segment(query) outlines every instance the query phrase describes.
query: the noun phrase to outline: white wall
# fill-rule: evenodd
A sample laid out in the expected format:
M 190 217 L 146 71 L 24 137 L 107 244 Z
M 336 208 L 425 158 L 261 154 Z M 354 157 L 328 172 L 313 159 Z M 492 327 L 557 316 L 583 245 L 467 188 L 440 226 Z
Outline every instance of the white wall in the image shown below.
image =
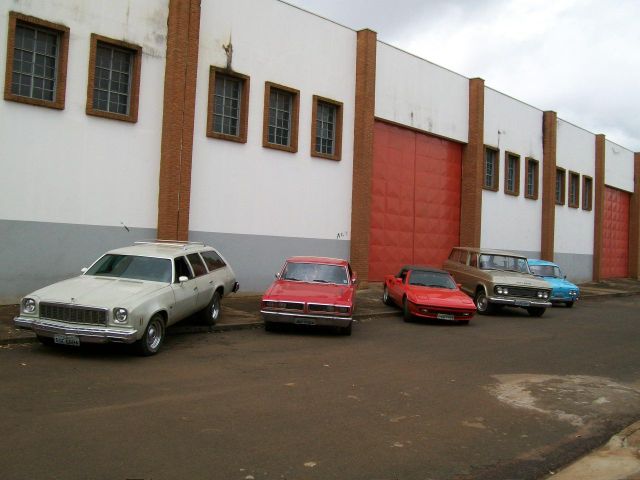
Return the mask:
M 555 225 L 554 250 L 556 254 L 580 254 L 593 255 L 594 247 L 594 210 L 588 211 L 582 209 L 582 176 L 587 175 L 593 179 L 593 187 L 592 194 L 595 199 L 595 138 L 594 134 L 558 118 L 557 134 L 556 166 L 566 169 L 565 205 L 555 205 Z M 580 173 L 580 207 L 571 209 L 568 204 L 568 184 L 570 171 Z
M 196 100 L 190 221 L 190 230 L 195 231 L 286 236 L 323 239 L 350 238 L 356 51 L 356 32 L 278 1 L 255 2 L 250 0 L 223 1 L 210 0 L 202 3 L 199 59 Z M 227 57 L 222 47 L 231 39 L 233 47 L 233 71 L 250 76 L 249 122 L 247 144 L 242 144 L 206 137 L 207 103 L 210 66 L 226 67 Z M 263 115 L 265 80 L 300 90 L 298 153 L 293 154 L 262 147 Z M 342 160 L 338 162 L 310 156 L 313 94 L 343 102 Z
M 156 227 L 164 73 L 167 26 L 168 0 L 73 0 L 4 0 L 0 9 L 0 77 L 4 83 L 6 61 L 8 14 L 11 10 L 70 27 L 65 110 L 61 111 L 8 101 L 0 100 L 0 219 L 99 225 L 118 225 L 122 222 L 131 227 Z M 142 46 L 140 98 L 138 122 L 134 124 L 85 115 L 91 32 Z
M 605 185 L 633 193 L 634 191 L 634 152 L 627 149 L 607 140 L 605 142 Z
M 468 141 L 468 90 L 469 82 L 467 78 L 386 44 L 377 42 L 375 116 L 380 118 L 465 143 Z
M 521 252 L 539 252 L 541 243 L 543 146 L 542 137 L 543 112 L 537 109 L 489 88 L 485 87 L 484 140 L 485 145 L 499 149 L 499 188 L 497 192 L 483 190 L 481 242 L 481 247 L 503 249 Z M 520 188 L 518 197 L 504 193 L 505 178 L 504 177 L 505 155 L 507 151 L 520 156 Z M 526 178 L 526 157 L 533 158 L 539 162 L 539 184 L 537 200 L 525 198 Z

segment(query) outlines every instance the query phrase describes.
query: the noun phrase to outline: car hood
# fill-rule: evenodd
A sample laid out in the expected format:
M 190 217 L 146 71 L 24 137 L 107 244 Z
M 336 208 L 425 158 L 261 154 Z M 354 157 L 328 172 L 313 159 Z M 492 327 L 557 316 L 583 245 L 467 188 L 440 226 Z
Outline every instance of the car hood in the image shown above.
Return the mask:
M 518 286 L 550 289 L 550 284 L 541 278 L 531 275 L 514 272 L 498 270 L 493 270 L 489 272 L 492 274 L 492 282 L 495 284 L 504 284 L 514 286 Z
M 565 279 L 553 277 L 543 277 L 545 281 L 546 281 L 551 285 L 553 289 L 570 290 L 580 290 L 577 286 L 571 282 Z
M 337 302 L 341 304 L 352 304 L 353 300 L 354 290 L 353 286 L 344 285 L 298 282 L 282 280 L 276 280 L 263 295 L 263 300 L 288 301 L 327 303 Z
M 82 275 L 74 278 L 56 283 L 33 292 L 32 296 L 37 297 L 39 301 L 78 304 L 79 305 L 109 308 L 118 306 L 125 307 L 129 306 L 141 297 L 166 287 L 165 283 L 136 280 Z
M 409 300 L 414 303 L 427 304 L 434 306 L 456 308 L 467 308 L 475 310 L 475 304 L 468 296 L 459 290 L 455 290 L 442 288 L 424 287 L 412 287 L 408 293 Z

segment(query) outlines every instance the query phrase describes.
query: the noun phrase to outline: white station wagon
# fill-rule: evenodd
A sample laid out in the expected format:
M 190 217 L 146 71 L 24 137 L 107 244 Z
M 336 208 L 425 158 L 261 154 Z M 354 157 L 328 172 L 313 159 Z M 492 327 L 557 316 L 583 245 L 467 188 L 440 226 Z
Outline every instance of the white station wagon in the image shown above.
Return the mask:
M 82 343 L 135 343 L 141 355 L 152 355 L 158 352 L 163 342 L 167 327 L 197 312 L 208 325 L 215 325 L 220 313 L 220 301 L 223 296 L 237 291 L 239 287 L 232 269 L 220 254 L 213 248 L 202 244 L 158 241 L 137 243 L 133 246 L 113 250 L 104 254 L 79 276 L 59 282 L 33 292 L 21 300 L 20 315 L 14 318 L 15 326 L 33 330 L 42 343 L 78 346 Z

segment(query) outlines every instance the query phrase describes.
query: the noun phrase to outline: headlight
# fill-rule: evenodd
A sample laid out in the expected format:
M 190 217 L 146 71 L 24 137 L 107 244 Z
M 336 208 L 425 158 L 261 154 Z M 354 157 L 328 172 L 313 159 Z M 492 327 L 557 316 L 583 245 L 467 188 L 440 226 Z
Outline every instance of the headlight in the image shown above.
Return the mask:
M 335 309 L 337 313 L 346 314 L 348 314 L 350 311 L 350 307 L 346 306 L 336 306 Z
M 36 309 L 36 302 L 34 299 L 30 298 L 24 298 L 22 301 L 22 312 L 30 314 L 30 313 L 34 313 Z
M 508 295 L 509 291 L 507 287 L 505 286 L 497 286 L 495 289 L 496 293 L 500 295 Z
M 537 294 L 538 298 L 545 299 L 547 299 L 549 295 L 548 292 L 540 291 L 538 291 Z
M 115 322 L 120 323 L 124 323 L 127 321 L 128 313 L 127 309 L 123 308 L 114 308 L 113 313 Z
M 277 308 L 278 304 L 278 302 L 270 301 L 263 301 L 263 307 L 268 308 Z

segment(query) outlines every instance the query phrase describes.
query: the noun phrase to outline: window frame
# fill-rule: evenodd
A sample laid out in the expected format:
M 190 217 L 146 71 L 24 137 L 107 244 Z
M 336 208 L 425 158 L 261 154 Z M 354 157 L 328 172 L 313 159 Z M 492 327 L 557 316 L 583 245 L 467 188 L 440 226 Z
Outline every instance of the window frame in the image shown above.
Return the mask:
M 592 211 L 593 207 L 593 177 L 586 175 L 582 175 L 582 193 L 581 206 L 582 210 L 588 211 Z M 585 205 L 585 196 L 587 201 L 587 205 Z M 588 192 L 587 196 L 584 192 Z
M 530 157 L 526 157 L 525 162 L 525 181 L 524 196 L 529 199 L 536 200 L 539 198 L 539 161 Z M 529 194 L 528 189 L 528 176 L 530 164 L 534 166 L 533 194 Z
M 554 190 L 554 199 L 556 205 L 565 205 L 566 201 L 566 169 L 560 167 L 556 167 L 555 175 Z M 557 189 L 558 183 L 558 178 L 560 174 L 562 177 L 562 183 L 561 188 L 560 199 L 558 199 L 558 193 Z
M 87 101 L 85 110 L 87 115 L 134 123 L 138 121 L 139 96 L 141 73 L 141 69 L 142 47 L 127 42 L 106 37 L 92 32 L 90 40 L 90 47 L 87 90 Z M 94 86 L 96 66 L 97 49 L 99 42 L 113 48 L 128 51 L 131 55 L 131 69 L 129 81 L 129 110 L 127 114 L 123 114 L 101 110 L 94 107 Z
M 66 83 L 70 28 L 63 25 L 51 22 L 10 10 L 9 17 L 5 79 L 4 100 L 61 110 L 65 108 Z M 56 60 L 56 67 L 54 93 L 54 100 L 39 99 L 16 94 L 11 92 L 16 36 L 16 28 L 18 24 L 22 24 L 43 30 L 48 30 L 58 35 L 59 42 Z
M 337 161 L 341 161 L 342 147 L 343 110 L 343 103 L 338 101 L 316 95 L 313 95 L 312 104 L 311 139 L 310 153 L 312 157 L 322 158 Z M 334 154 L 326 154 L 317 151 L 317 143 L 316 139 L 317 127 L 317 111 L 319 102 L 320 103 L 331 105 L 336 109 L 335 127 L 334 134 Z
M 212 138 L 242 143 L 247 143 L 248 120 L 248 116 L 250 92 L 250 76 L 236 72 L 229 69 L 214 66 L 210 66 L 209 75 L 209 90 L 208 95 L 207 118 L 206 136 Z M 240 97 L 240 105 L 239 112 L 240 116 L 239 123 L 239 131 L 238 135 L 232 135 L 214 131 L 214 116 L 216 85 L 216 78 L 218 75 L 232 78 L 238 80 L 242 83 L 242 91 Z
M 292 88 L 267 81 L 265 85 L 263 121 L 263 147 L 294 153 L 298 152 L 298 129 L 299 117 L 300 91 Z M 270 96 L 272 88 L 273 89 L 288 93 L 292 96 L 292 108 L 290 124 L 289 139 L 290 137 L 289 145 L 282 145 L 268 142 L 269 124 Z
M 500 164 L 500 160 L 499 149 L 490 146 L 484 145 L 483 166 L 483 172 L 482 185 L 483 189 L 496 192 L 499 190 Z M 486 185 L 487 169 L 487 152 L 490 151 L 494 153 L 494 166 L 493 181 L 492 185 Z
M 520 155 L 509 151 L 505 151 L 504 180 L 504 193 L 510 195 L 515 196 L 519 196 L 520 182 Z M 508 189 L 509 177 L 509 168 L 511 159 L 515 160 L 514 184 L 513 189 Z
M 568 207 L 576 209 L 580 207 L 580 174 L 573 171 L 569 171 L 568 180 L 568 193 L 567 197 Z M 575 194 L 575 198 L 572 202 L 572 180 L 575 179 L 576 190 Z

